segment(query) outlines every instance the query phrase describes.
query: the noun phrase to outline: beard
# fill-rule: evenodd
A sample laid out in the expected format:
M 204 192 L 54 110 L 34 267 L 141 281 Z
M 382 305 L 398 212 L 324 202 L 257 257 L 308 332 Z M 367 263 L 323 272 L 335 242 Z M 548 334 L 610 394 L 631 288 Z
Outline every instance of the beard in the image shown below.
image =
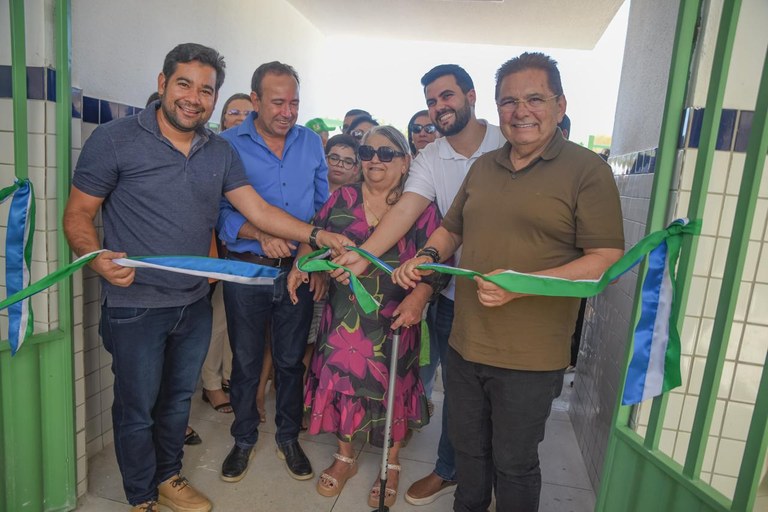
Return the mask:
M 190 121 L 184 122 L 178 114 L 177 116 L 177 111 L 180 107 L 174 103 L 167 102 L 165 98 L 161 96 L 161 108 L 164 116 L 169 123 L 176 129 L 183 132 L 190 132 L 198 130 L 200 127 L 204 126 L 208 118 L 203 115 L 202 114 L 198 121 Z
M 471 117 L 471 108 L 468 102 L 465 100 L 464 106 L 458 111 L 451 109 L 444 110 L 437 116 L 438 120 L 440 116 L 446 112 L 454 112 L 455 116 L 455 119 L 453 123 L 447 127 L 443 128 L 440 123 L 435 120 L 433 122 L 438 132 L 445 136 L 451 136 L 460 133 L 467 125 Z

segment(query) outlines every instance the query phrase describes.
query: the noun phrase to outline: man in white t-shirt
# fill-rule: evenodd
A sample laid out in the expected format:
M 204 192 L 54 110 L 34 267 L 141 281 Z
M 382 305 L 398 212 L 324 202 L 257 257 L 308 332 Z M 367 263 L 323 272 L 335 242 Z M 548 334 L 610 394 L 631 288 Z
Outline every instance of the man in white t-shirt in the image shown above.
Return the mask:
M 430 117 L 439 132 L 444 136 L 427 145 L 412 163 L 403 196 L 383 218 L 373 234 L 361 247 L 378 256 L 382 254 L 399 240 L 431 202 L 435 200 L 442 215 L 447 212 L 469 169 L 477 158 L 502 146 L 505 140 L 498 127 L 476 118 L 474 109 L 476 98 L 473 81 L 464 69 L 454 63 L 436 66 L 421 78 Z M 453 448 L 448 438 L 446 425 L 448 413 L 445 400 L 442 415 L 442 432 L 438 448 L 438 457 L 434 471 L 411 485 L 404 497 L 412 505 L 425 505 L 433 502 L 440 496 L 453 493 L 456 485 Z M 425 385 L 429 385 L 440 362 L 446 354 L 453 316 L 454 280 L 429 309 L 428 316 L 431 337 L 430 365 L 422 368 L 421 375 Z M 337 261 L 359 275 L 367 266 L 367 262 L 351 251 L 340 257 Z M 398 319 L 392 325 L 393 329 L 401 325 L 408 327 L 406 319 Z M 343 280 L 346 273 L 336 272 L 334 276 Z M 442 379 L 445 384 L 446 372 L 443 366 Z M 457 265 L 460 252 L 455 255 Z

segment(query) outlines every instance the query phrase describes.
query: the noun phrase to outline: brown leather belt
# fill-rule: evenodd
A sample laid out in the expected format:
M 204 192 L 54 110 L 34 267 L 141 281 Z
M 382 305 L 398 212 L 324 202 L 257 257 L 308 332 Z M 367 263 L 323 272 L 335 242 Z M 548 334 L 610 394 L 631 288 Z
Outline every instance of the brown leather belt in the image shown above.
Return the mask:
M 243 252 L 245 253 L 229 251 L 227 255 L 233 259 L 261 265 L 269 267 L 280 268 L 290 267 L 293 264 L 295 257 L 279 258 L 272 258 L 248 252 Z

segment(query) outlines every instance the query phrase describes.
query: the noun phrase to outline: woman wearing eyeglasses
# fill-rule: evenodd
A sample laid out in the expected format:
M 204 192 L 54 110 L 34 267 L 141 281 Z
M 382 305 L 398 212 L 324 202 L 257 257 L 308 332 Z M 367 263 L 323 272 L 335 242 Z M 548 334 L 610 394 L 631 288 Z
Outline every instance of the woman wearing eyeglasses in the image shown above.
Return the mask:
M 380 125 L 375 119 L 370 116 L 363 115 L 354 119 L 350 124 L 345 133 L 349 134 L 359 141 L 363 138 L 363 136 L 367 133 L 374 127 Z
M 434 141 L 439 135 L 434 124 L 432 123 L 427 110 L 421 110 L 413 115 L 408 124 L 408 140 L 411 150 L 412 157 L 416 157 L 419 152 L 428 144 Z
M 253 110 L 252 103 L 249 95 L 244 93 L 236 93 L 226 100 L 222 110 L 220 124 L 220 131 L 222 131 L 240 125 Z
M 324 311 L 305 393 L 305 406 L 309 421 L 309 433 L 333 432 L 338 438 L 338 450 L 331 465 L 321 475 L 317 483 L 317 492 L 324 496 L 337 496 L 348 479 L 357 473 L 357 465 L 351 439 L 363 431 L 374 446 L 383 446 L 392 329 L 402 324 L 392 431 L 393 445 L 390 452 L 385 504 L 390 507 L 396 500 L 400 467 L 398 463 L 399 449 L 408 429 L 419 429 L 428 423 L 427 403 L 419 376 L 419 326 L 422 311 L 430 297 L 447 282 L 439 276 L 421 283 L 411 292 L 395 286 L 387 274 L 375 268 L 360 277 L 361 282 L 381 303 L 379 311 L 368 314 L 361 309 L 347 287 L 331 279 L 328 302 Z M 390 125 L 374 128 L 364 136 L 357 153 L 362 163 L 363 181 L 342 187 L 334 192 L 314 220 L 315 225 L 347 236 L 357 244 L 362 244 L 372 233 L 382 217 L 401 197 L 410 162 L 408 143 L 403 134 Z M 404 237 L 381 258 L 395 267 L 413 255 L 440 224 L 438 209 L 432 203 Z M 288 278 L 289 293 L 295 298 L 295 289 L 309 278 L 294 268 Z M 378 506 L 380 486 L 378 477 L 369 494 L 368 506 Z M 299 254 L 307 254 L 311 249 L 303 244 Z

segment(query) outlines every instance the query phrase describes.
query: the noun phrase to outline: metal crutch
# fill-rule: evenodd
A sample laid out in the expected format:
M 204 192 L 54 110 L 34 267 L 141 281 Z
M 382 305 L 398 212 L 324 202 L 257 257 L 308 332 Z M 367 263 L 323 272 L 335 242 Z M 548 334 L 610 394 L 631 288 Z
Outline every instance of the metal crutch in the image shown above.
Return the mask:
M 387 466 L 388 462 L 393 414 L 395 390 L 395 385 L 397 374 L 397 369 L 401 328 L 399 327 L 393 331 L 391 358 L 389 369 L 389 379 L 387 403 L 387 407 L 385 419 L 384 446 L 382 456 L 380 478 L 381 488 L 380 486 L 379 507 L 374 512 L 388 512 L 389 508 L 384 505 L 386 494 L 386 486 L 388 470 Z

